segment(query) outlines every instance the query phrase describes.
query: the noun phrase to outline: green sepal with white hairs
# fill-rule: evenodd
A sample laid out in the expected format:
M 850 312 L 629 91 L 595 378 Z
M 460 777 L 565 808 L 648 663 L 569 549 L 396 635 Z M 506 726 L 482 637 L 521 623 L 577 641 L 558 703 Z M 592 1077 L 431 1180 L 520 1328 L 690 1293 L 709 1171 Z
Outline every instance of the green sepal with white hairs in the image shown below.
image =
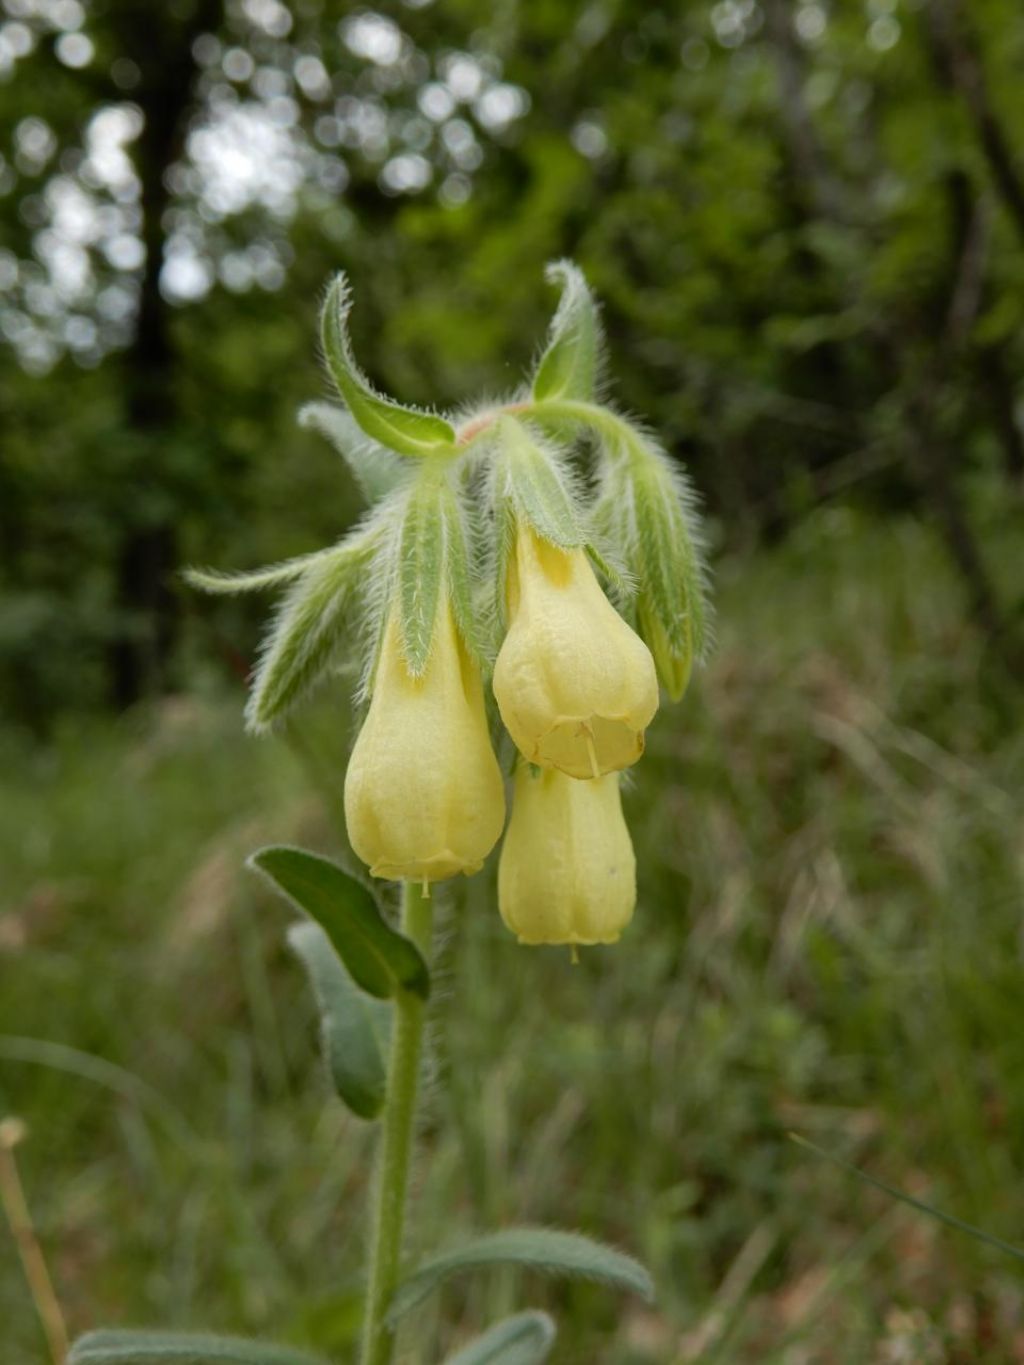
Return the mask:
M 351 295 L 345 276 L 339 273 L 330 285 L 321 314 L 321 337 L 324 355 L 332 377 L 353 418 L 366 435 L 398 454 L 418 458 L 453 452 L 456 440 L 454 427 L 439 415 L 403 405 L 374 391 L 355 361 L 347 329 L 347 320 L 351 307 Z
M 629 619 L 631 606 L 636 594 L 636 582 L 623 561 L 616 547 L 612 546 L 607 536 L 597 536 L 592 528 L 585 547 L 588 558 L 598 575 L 603 581 L 608 594 L 621 613 Z
M 602 350 L 602 337 L 597 306 L 582 272 L 573 262 L 563 260 L 548 265 L 546 272 L 547 281 L 561 285 L 562 294 L 550 328 L 546 347 L 537 366 L 532 383 L 532 394 L 536 401 L 567 400 L 594 401 L 599 384 Z
M 594 512 L 595 523 L 623 552 L 628 569 L 636 580 L 635 614 L 639 632 L 651 650 L 663 685 L 673 700 L 679 700 L 686 690 L 694 662 L 703 658 L 709 645 L 710 625 L 707 578 L 697 517 L 696 500 L 685 474 L 651 438 L 620 420 L 612 440 L 604 442 L 599 474 L 601 486 Z
M 562 452 L 538 433 L 514 418 L 505 416 L 497 419 L 498 441 L 495 500 L 511 502 L 516 519 L 530 526 L 541 538 L 562 549 L 580 548 L 585 542 L 578 494 Z
M 440 475 L 419 479 L 410 490 L 399 534 L 396 583 L 402 649 L 410 675 L 420 677 L 427 668 L 440 601 L 445 584 L 445 524 L 442 508 L 444 485 Z
M 348 411 L 335 404 L 319 402 L 305 405 L 299 412 L 298 421 L 301 427 L 313 430 L 327 438 L 345 461 L 367 504 L 372 507 L 402 482 L 408 473 L 408 462 L 392 450 L 367 435 Z
M 476 530 L 470 523 L 471 519 L 463 490 L 451 480 L 442 492 L 440 503 L 445 535 L 445 584 L 456 625 L 466 647 L 478 664 L 484 667 L 488 664 L 489 649 L 476 600 L 479 583 L 476 576 L 479 558 Z
M 226 572 L 213 569 L 186 568 L 183 572 L 184 579 L 190 586 L 214 595 L 236 595 L 248 592 L 283 586 L 296 580 L 336 553 L 336 547 L 331 547 L 272 565 L 250 571 Z
M 384 506 L 387 516 L 383 544 L 371 567 L 371 632 L 379 647 L 387 617 L 397 610 L 402 654 L 412 677 L 422 676 L 427 666 L 442 602 L 450 608 L 463 643 L 481 665 L 487 657 L 473 601 L 474 591 L 472 541 L 462 492 L 450 468 L 439 465 L 421 466 L 419 475 Z M 376 655 L 364 679 L 364 695 L 371 691 Z
M 280 604 L 269 633 L 262 646 L 246 710 L 246 725 L 252 733 L 265 733 L 286 716 L 295 704 L 310 692 L 335 663 L 347 617 L 376 546 L 376 536 L 369 530 L 355 535 L 323 554 L 294 582 Z

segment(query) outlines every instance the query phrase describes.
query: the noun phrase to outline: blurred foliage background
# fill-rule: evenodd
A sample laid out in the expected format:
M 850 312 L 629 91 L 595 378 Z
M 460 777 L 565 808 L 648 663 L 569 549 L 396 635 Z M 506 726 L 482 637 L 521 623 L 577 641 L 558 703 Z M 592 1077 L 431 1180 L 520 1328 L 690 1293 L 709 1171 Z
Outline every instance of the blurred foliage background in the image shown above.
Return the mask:
M 564 1324 L 557 1361 L 1024 1361 L 1024 1296 L 1014 1263 L 923 1221 L 789 1144 L 793 1128 L 1007 1239 L 1024 1226 L 1020 792 L 1024 489 L 1024 17 L 1016 0 L 696 0 L 662 7 L 601 0 L 438 0 L 361 9 L 321 0 L 1 0 L 0 5 L 0 904 L 0 1108 L 24 1113 L 34 1129 L 23 1163 L 73 1324 L 152 1322 L 269 1331 L 349 1356 L 358 1297 L 367 1133 L 325 1101 L 302 982 L 280 950 L 281 916 L 239 874 L 241 858 L 261 838 L 344 845 L 337 810 L 348 732 L 339 694 L 273 744 L 244 740 L 238 717 L 263 607 L 191 601 L 176 574 L 185 562 L 242 568 L 320 546 L 358 514 L 357 496 L 332 451 L 293 421 L 298 405 L 326 392 L 314 341 L 318 298 L 333 270 L 352 274 L 356 349 L 372 379 L 404 400 L 448 406 L 515 387 L 547 324 L 546 260 L 573 256 L 603 300 L 616 402 L 650 419 L 703 491 L 719 577 L 720 647 L 680 711 L 660 717 L 628 801 L 642 870 L 641 913 L 624 945 L 571 971 L 561 955 L 517 951 L 499 926 L 485 878 L 461 889 L 452 923 L 421 1191 L 425 1241 L 515 1217 L 576 1224 L 650 1259 L 663 1293 L 652 1313 L 589 1291 L 494 1282 L 445 1299 L 408 1350 L 425 1361 L 509 1303 L 548 1302 Z M 0 1235 L 0 1316 L 13 1365 L 38 1361 L 42 1348 L 11 1245 Z

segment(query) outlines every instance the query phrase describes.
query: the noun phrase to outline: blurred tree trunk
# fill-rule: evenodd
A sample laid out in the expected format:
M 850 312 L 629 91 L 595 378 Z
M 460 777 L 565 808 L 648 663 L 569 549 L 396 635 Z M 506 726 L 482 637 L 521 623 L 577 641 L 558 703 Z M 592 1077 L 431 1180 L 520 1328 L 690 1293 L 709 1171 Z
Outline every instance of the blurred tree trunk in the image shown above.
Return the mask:
M 974 620 L 994 645 L 1003 640 L 1003 626 L 996 593 L 955 483 L 956 453 L 935 402 L 947 377 L 947 355 L 954 326 L 963 325 L 965 334 L 978 306 L 982 284 L 984 237 L 966 176 L 949 185 L 953 224 L 949 295 L 940 304 L 940 338 L 909 324 L 899 345 L 883 325 L 872 330 L 882 373 L 894 376 L 905 419 L 907 461 L 922 500 L 931 515 L 964 582 Z M 831 175 L 804 97 L 806 56 L 794 38 L 792 7 L 783 0 L 765 0 L 766 33 L 777 67 L 781 119 L 789 158 L 802 180 L 806 217 L 842 222 L 841 193 Z M 908 365 L 906 357 L 916 354 L 926 357 L 918 367 Z M 936 0 L 936 4 L 953 5 L 957 0 Z M 1021 222 L 1024 226 L 1024 195 L 1021 196 Z
M 1019 488 L 1024 488 L 1024 436 L 1017 418 L 1014 381 L 1009 369 L 1003 346 L 994 341 L 975 348 L 975 370 L 980 386 L 988 398 L 994 425 L 1002 447 L 1004 467 L 1008 479 Z
M 970 346 L 969 336 L 982 302 L 988 237 L 986 205 L 975 197 L 968 175 L 956 169 L 945 178 L 949 218 L 949 267 L 944 273 L 946 285 L 935 305 L 935 330 L 929 317 L 905 321 L 897 345 L 887 333 L 882 344 L 893 368 L 900 364 L 900 356 L 922 356 L 920 364 L 909 369 L 904 387 L 909 432 L 908 456 L 969 594 L 970 612 L 1006 663 L 1010 658 L 1005 622 L 991 578 L 956 484 L 960 430 L 951 430 L 941 411 L 941 396 L 952 388 L 952 372 Z
M 969 178 L 955 170 L 946 180 L 950 227 L 949 267 L 943 274 L 946 285 L 929 314 L 890 319 L 895 336 L 889 326 L 876 328 L 875 341 L 892 373 L 901 375 L 900 389 L 905 416 L 907 461 L 966 588 L 971 615 L 986 636 L 994 652 L 1009 666 L 1011 651 L 999 599 L 957 485 L 962 419 L 951 421 L 943 411 L 942 396 L 952 390 L 952 372 L 961 356 L 982 299 L 987 235 L 984 208 L 973 196 Z
M 146 251 L 134 344 L 123 360 L 127 424 L 132 438 L 126 514 L 116 560 L 117 598 L 121 625 L 110 651 L 111 684 L 114 703 L 123 708 L 166 685 L 168 664 L 177 638 L 177 606 L 171 578 L 178 564 L 174 476 L 167 466 L 167 450 L 173 446 L 178 414 L 174 380 L 175 360 L 170 332 L 170 309 L 159 288 L 164 254 L 165 217 L 171 201 L 166 172 L 182 152 L 191 108 L 195 65 L 192 49 L 197 36 L 218 26 L 221 8 L 219 0 L 199 0 L 167 10 L 136 5 L 128 0 L 111 13 L 121 39 L 121 54 L 135 62 L 141 73 L 137 99 L 145 121 L 136 149 L 136 167 L 141 183 L 142 234 Z
M 960 0 L 933 0 L 925 8 L 934 64 L 942 84 L 957 91 L 964 101 L 990 169 L 995 187 L 1023 239 L 1024 237 L 1024 176 L 1016 163 L 1012 144 L 997 115 L 989 93 L 976 36 L 969 24 L 965 7 Z
M 788 153 L 801 195 L 811 216 L 833 219 L 840 218 L 841 193 L 831 174 L 804 97 L 804 55 L 797 42 L 794 26 L 794 8 L 788 0 L 764 0 L 766 31 L 776 67 L 780 110 Z
M 792 228 L 793 258 L 798 264 L 800 278 L 812 286 L 822 310 L 835 306 L 838 297 L 834 279 L 823 266 L 820 256 L 809 244 L 808 225 L 816 221 L 843 222 L 843 187 L 834 177 L 805 98 L 805 55 L 797 40 L 790 0 L 764 0 L 765 32 L 775 68 L 784 173 L 780 196 Z M 843 412 L 849 433 L 859 426 L 859 407 L 843 347 L 833 338 L 823 338 L 803 353 L 801 381 L 806 398 L 827 395 L 828 403 Z M 764 530 L 770 535 L 783 533 L 794 516 L 775 481 L 760 490 L 759 500 L 766 511 Z M 816 485 L 835 459 L 835 448 L 824 443 L 810 453 L 807 462 Z
M 886 331 L 878 327 L 873 334 L 883 368 L 902 392 L 902 407 L 907 417 L 907 460 L 922 497 L 967 588 L 972 616 L 993 643 L 1002 636 L 1002 623 L 994 588 L 956 486 L 956 457 L 935 408 L 934 395 L 942 381 L 948 328 L 938 342 L 909 328 L 903 344 L 897 346 Z M 804 97 L 804 57 L 793 35 L 792 8 L 782 0 L 766 0 L 766 33 L 777 63 L 781 121 L 791 162 L 804 180 L 807 214 L 841 222 L 840 195 L 831 179 Z M 953 262 L 949 272 L 950 292 L 941 310 L 948 325 L 960 298 L 973 315 L 980 291 L 980 281 L 972 277 L 978 263 L 978 240 L 971 234 L 972 210 L 962 195 L 970 186 L 957 186 L 954 197 Z M 904 355 L 923 354 L 927 356 L 917 375 L 904 363 Z
M 966 37 L 957 0 L 940 0 L 927 11 L 927 39 L 932 71 L 940 88 L 949 96 L 966 96 L 1002 200 L 1024 235 L 1024 186 L 1018 178 L 1007 139 L 991 110 L 974 41 Z M 1005 472 L 1014 485 L 1024 484 L 1024 437 L 1017 419 L 1014 382 L 1003 344 L 993 341 L 971 347 L 969 361 L 989 406 L 993 429 L 1002 447 Z M 955 237 L 965 242 L 970 221 L 979 216 L 970 179 L 964 171 L 954 169 L 946 179 Z M 955 339 L 967 341 L 969 327 L 985 299 L 984 251 L 980 253 L 981 265 L 972 284 L 975 305 L 967 317 L 960 300 L 954 295 L 949 322 Z
M 971 614 L 991 643 L 996 644 L 1003 638 L 1004 624 L 994 589 L 961 498 L 955 486 L 956 453 L 936 413 L 935 397 L 942 383 L 942 376 L 928 366 L 919 382 L 911 382 L 905 406 L 909 426 L 907 446 L 908 458 L 942 533 L 950 556 L 959 569 L 968 597 Z

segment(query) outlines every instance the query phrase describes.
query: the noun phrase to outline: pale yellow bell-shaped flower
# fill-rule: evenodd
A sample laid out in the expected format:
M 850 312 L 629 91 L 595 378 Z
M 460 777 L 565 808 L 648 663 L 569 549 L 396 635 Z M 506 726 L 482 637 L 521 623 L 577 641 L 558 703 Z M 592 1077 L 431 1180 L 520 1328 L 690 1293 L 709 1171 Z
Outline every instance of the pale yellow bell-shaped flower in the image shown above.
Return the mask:
M 493 686 L 502 719 L 520 752 L 534 764 L 558 769 L 576 778 L 589 778 L 628 767 L 640 757 L 644 746 L 643 732 L 658 708 L 658 687 L 655 666 L 648 648 L 612 606 L 599 585 L 583 549 L 562 550 L 538 537 L 529 527 L 520 524 L 509 566 L 507 591 L 510 625 L 495 665 Z
M 560 944 L 583 945 L 615 942 L 631 918 L 636 904 L 635 857 L 622 811 L 617 772 L 593 780 L 575 780 L 554 769 L 537 769 L 521 762 L 516 775 L 512 812 L 500 856 L 498 876 L 499 909 L 505 923 L 523 944 Z
M 480 673 L 457 634 L 449 605 L 441 607 L 426 668 L 420 677 L 411 676 L 401 650 L 398 622 L 393 612 L 387 621 L 368 713 L 356 741 L 345 778 L 344 801 L 347 829 L 354 852 L 369 866 L 373 876 L 396 880 L 432 881 L 478 870 L 501 834 L 505 814 L 503 781 L 490 741 Z

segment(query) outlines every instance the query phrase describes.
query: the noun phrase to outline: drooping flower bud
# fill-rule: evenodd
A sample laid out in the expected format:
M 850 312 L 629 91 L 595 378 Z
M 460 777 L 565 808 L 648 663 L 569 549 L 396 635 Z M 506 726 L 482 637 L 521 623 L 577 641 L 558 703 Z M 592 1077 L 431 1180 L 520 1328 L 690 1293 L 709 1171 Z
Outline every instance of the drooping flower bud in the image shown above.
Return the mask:
M 581 944 L 614 943 L 630 920 L 636 903 L 635 858 L 621 807 L 618 773 L 590 780 L 575 780 L 555 770 L 534 769 L 521 762 L 516 775 L 512 813 L 500 856 L 498 878 L 499 908 L 504 922 L 523 944 Z
M 575 778 L 591 778 L 628 767 L 640 757 L 644 744 L 643 732 L 658 708 L 658 689 L 654 663 L 647 647 L 616 611 L 599 585 L 583 549 L 560 550 L 520 522 L 509 567 L 507 591 L 510 625 L 496 662 L 493 685 L 502 719 L 521 753 L 532 763 L 558 769 Z
M 476 872 L 499 837 L 504 821 L 504 794 L 501 774 L 490 742 L 480 674 L 457 635 L 449 605 L 441 606 L 427 663 L 421 676 L 413 677 L 402 654 L 399 628 L 394 611 L 387 621 L 369 708 L 346 773 L 344 799 L 347 829 L 353 849 L 376 877 L 428 881 Z

